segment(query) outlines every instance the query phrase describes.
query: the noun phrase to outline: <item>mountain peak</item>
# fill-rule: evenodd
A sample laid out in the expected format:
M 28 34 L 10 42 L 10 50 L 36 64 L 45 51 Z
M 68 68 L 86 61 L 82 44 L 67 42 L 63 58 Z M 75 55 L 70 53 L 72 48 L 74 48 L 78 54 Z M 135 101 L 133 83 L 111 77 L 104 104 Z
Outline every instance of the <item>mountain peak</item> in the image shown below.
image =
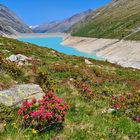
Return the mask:
M 44 24 L 42 24 L 33 29 L 34 32 L 42 33 L 47 32 L 51 33 L 54 32 L 64 32 L 68 30 L 75 24 L 91 13 L 92 13 L 93 10 L 91 9 L 89 9 L 80 13 L 78 13 L 74 15 L 69 18 L 59 21 L 54 21 Z

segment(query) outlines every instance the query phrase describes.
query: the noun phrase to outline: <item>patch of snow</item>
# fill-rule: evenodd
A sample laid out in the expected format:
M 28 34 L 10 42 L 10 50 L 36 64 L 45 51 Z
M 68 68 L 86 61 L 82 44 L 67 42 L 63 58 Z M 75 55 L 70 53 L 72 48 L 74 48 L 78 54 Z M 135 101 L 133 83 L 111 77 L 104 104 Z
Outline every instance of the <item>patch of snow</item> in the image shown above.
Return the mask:
M 38 27 L 40 25 L 34 25 L 32 26 L 28 26 L 32 29 L 34 29 Z

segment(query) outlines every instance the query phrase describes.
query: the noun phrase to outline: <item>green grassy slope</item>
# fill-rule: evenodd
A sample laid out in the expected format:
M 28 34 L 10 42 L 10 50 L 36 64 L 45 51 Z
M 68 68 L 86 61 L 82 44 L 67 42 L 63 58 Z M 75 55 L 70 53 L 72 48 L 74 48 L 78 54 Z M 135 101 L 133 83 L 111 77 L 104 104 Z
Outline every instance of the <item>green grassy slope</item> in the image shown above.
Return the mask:
M 117 2 L 113 2 L 99 9 L 92 14 L 84 20 L 75 25 L 71 30 L 73 36 L 96 37 L 97 38 L 116 38 L 121 39 L 127 36 L 133 32 L 137 30 L 140 30 L 140 1 L 138 0 L 118 0 Z M 136 33 L 128 37 L 128 39 L 139 40 L 140 40 L 140 36 L 139 33 Z
M 11 122 L 7 122 L 7 125 L 5 131 L 0 133 L 0 139 L 3 140 L 22 140 L 26 139 L 33 140 L 44 140 L 48 139 L 69 140 L 81 140 L 79 139 L 87 140 L 102 139 L 109 140 L 122 139 L 138 140 L 140 137 L 140 124 L 132 119 L 135 116 L 140 115 L 140 71 L 138 70 L 123 68 L 107 62 L 96 61 L 91 59 L 89 59 L 93 64 L 92 66 L 88 66 L 85 62 L 85 58 L 66 55 L 55 51 L 55 52 L 50 49 L 37 46 L 32 44 L 24 43 L 11 39 L 4 38 L 0 37 L 0 83 L 3 83 L 4 85 L 3 89 L 6 89 L 17 83 L 35 83 L 39 84 L 44 89 L 50 89 L 54 90 L 57 95 L 65 100 L 71 107 L 67 115 L 65 123 L 65 127 L 61 131 L 55 130 L 48 131 L 45 133 L 32 134 L 30 130 L 24 130 L 20 128 L 16 129 L 12 125 L 18 117 L 13 109 L 14 116 Z M 20 54 L 18 53 L 28 56 L 33 57 L 34 61 L 30 65 L 21 67 L 11 63 L 4 63 L 3 59 L 12 54 Z M 121 99 L 117 102 L 122 105 L 120 109 L 113 113 L 106 113 L 103 111 L 109 108 L 113 108 L 114 104 L 112 98 L 113 95 Z M 39 82 L 42 77 L 46 81 L 43 83 Z M 126 96 L 126 100 L 121 100 L 122 96 Z

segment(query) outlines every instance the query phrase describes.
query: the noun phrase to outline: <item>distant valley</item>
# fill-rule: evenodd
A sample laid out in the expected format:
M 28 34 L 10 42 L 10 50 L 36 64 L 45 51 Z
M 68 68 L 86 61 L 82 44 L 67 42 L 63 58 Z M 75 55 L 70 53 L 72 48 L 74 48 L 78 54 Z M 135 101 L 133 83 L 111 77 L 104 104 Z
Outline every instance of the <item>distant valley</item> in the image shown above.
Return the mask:
M 89 16 L 93 11 L 94 10 L 90 9 L 89 10 L 76 14 L 68 18 L 61 21 L 53 21 L 49 23 L 39 25 L 31 26 L 31 28 L 34 32 L 39 33 L 52 33 L 61 32 L 65 32 L 70 29 L 73 25 L 82 20 L 87 16 Z

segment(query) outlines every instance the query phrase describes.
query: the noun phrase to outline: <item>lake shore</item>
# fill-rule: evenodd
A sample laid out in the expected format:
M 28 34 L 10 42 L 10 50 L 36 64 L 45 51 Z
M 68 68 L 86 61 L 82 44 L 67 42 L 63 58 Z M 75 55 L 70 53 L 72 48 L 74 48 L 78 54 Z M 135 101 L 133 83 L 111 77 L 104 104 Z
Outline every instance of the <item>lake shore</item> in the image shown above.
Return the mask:
M 20 38 L 36 38 L 55 37 L 62 37 L 63 39 L 62 45 L 70 46 L 81 52 L 91 54 L 92 52 L 94 56 L 95 52 L 97 56 L 103 58 L 108 61 L 112 63 L 115 63 L 124 67 L 130 67 L 138 69 L 140 69 L 140 42 L 138 41 L 129 41 L 114 39 L 101 39 L 93 38 L 79 37 L 75 37 L 68 35 L 70 34 L 62 33 L 26 33 L 22 34 L 19 34 L 10 36 L 10 38 L 15 38 L 13 39 Z
M 74 37 L 67 35 L 67 37 L 66 35 L 62 44 L 65 45 L 71 46 L 80 51 L 87 53 L 96 53 L 97 56 L 105 58 L 108 61 L 112 63 L 115 63 L 124 67 L 130 67 L 138 69 L 140 69 L 140 42 L 138 41 L 129 41 L 114 39 L 102 39 L 92 38 L 78 37 Z
M 69 46 L 66 46 L 61 44 L 67 35 L 63 34 L 45 34 L 47 35 L 43 34 L 40 35 L 36 34 L 32 35 L 24 34 L 25 35 L 20 36 L 19 35 L 16 39 L 20 41 L 31 43 L 41 46 L 50 48 L 65 54 L 79 56 L 87 57 L 88 58 L 92 58 L 98 60 L 104 60 L 103 58 L 95 56 L 97 55 L 95 54 L 93 54 L 85 53 L 81 51 L 79 51 L 73 47 Z

